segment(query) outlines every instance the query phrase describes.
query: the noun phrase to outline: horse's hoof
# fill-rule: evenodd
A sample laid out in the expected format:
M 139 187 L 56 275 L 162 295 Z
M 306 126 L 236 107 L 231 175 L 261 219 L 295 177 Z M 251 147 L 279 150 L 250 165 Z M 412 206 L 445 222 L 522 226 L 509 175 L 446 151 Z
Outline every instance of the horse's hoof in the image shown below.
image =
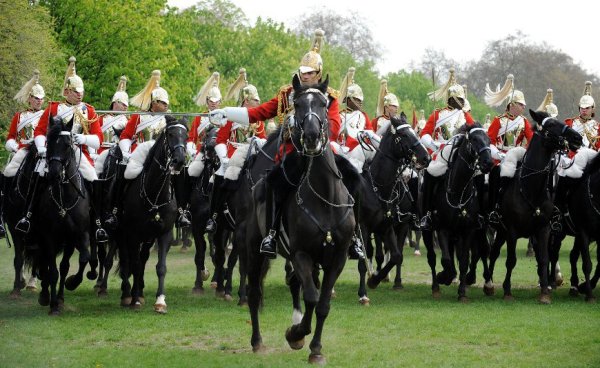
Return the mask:
M 167 306 L 164 304 L 155 304 L 154 307 L 154 311 L 157 313 L 162 314 L 166 314 L 167 312 Z
M 215 290 L 215 297 L 221 299 L 223 299 L 225 295 L 225 292 L 222 290 Z
M 53 317 L 60 316 L 61 313 L 59 309 L 57 308 L 55 309 L 51 309 L 48 313 L 48 315 Z
M 100 288 L 97 292 L 97 296 L 101 298 L 104 298 L 108 296 L 108 293 L 106 288 Z
M 201 286 L 195 286 L 194 288 L 193 286 L 192 293 L 195 295 L 203 295 L 204 293 L 204 288 Z
M 485 286 L 484 284 L 483 291 L 486 296 L 493 296 L 495 293 L 495 289 L 492 285 L 492 287 Z
M 120 304 L 122 307 L 126 307 L 131 305 L 132 298 L 130 297 L 124 297 L 126 298 L 121 298 L 121 300 Z
M 189 247 L 185 246 L 184 245 L 181 249 L 180 247 L 180 253 L 187 253 L 189 251 Z
M 141 295 L 138 299 L 140 304 L 143 305 L 145 304 L 145 298 L 142 296 Z
M 468 297 L 466 296 L 459 296 L 458 299 L 459 302 L 463 304 L 468 304 L 470 301 Z
M 36 286 L 34 285 L 29 285 L 24 288 L 28 291 L 34 292 L 38 290 Z
M 232 296 L 230 294 L 226 294 L 223 296 L 223 300 L 227 302 L 232 302 L 233 300 Z
M 292 337 L 290 336 L 291 332 L 291 327 L 286 330 L 285 337 L 290 347 L 294 350 L 299 350 L 303 348 L 305 342 L 304 340 L 304 336 L 301 340 L 292 341 Z
M 542 304 L 548 305 L 551 304 L 551 298 L 550 294 L 541 293 L 539 297 L 539 302 Z
M 90 280 L 94 280 L 96 279 L 98 275 L 96 271 L 89 271 L 86 273 L 86 277 Z
M 38 303 L 42 306 L 49 306 L 50 302 L 50 300 L 49 295 L 44 295 L 41 293 L 40 292 L 38 299 Z
M 403 287 L 402 283 L 396 283 L 395 285 L 394 283 L 393 290 L 397 291 L 402 290 L 404 289 L 404 285 Z
M 323 355 L 319 354 L 310 354 L 308 360 L 308 361 L 311 364 L 324 365 L 326 364 L 326 359 Z
M 255 353 L 262 353 L 266 352 L 266 347 L 262 343 L 258 343 L 258 344 L 252 346 L 252 351 Z
M 563 285 L 564 281 L 564 280 L 561 274 L 560 274 L 556 276 L 555 281 L 555 286 L 558 287 Z
M 370 306 L 370 299 L 366 296 L 364 296 L 359 299 L 359 304 L 363 305 L 364 306 Z
M 21 297 L 21 291 L 17 289 L 15 289 L 10 292 L 9 297 L 11 299 L 17 299 Z
M 586 296 L 585 301 L 589 304 L 594 304 L 596 303 L 596 299 L 593 295 L 591 296 Z
M 216 289 L 217 287 L 217 283 L 216 281 L 212 281 L 210 284 L 210 288 Z
M 72 291 L 76 289 L 81 283 L 82 282 L 82 278 L 77 276 L 78 275 L 72 275 L 68 277 L 67 278 L 65 282 L 65 288 L 70 291 Z
M 205 269 L 201 271 L 201 275 L 202 281 L 207 281 L 210 276 L 210 272 L 207 270 Z
M 367 286 L 371 289 L 376 289 L 380 283 L 373 279 L 375 278 L 372 276 L 370 276 L 367 280 Z
M 505 301 L 510 302 L 514 301 L 514 297 L 510 294 L 505 294 L 503 298 L 504 300 Z
M 437 300 L 441 299 L 441 297 L 442 295 L 440 290 L 439 289 L 437 290 L 433 290 L 432 293 L 432 297 Z
M 336 290 L 332 290 L 331 297 L 331 299 L 335 299 L 337 296 L 336 292 L 334 291 Z
M 248 308 L 248 302 L 243 300 L 240 300 L 237 305 L 240 307 L 244 308 Z
M 577 297 L 579 296 L 579 292 L 578 288 L 574 287 L 571 287 L 569 291 L 569 295 L 573 297 Z
M 137 302 L 130 304 L 130 308 L 134 310 L 140 310 L 142 306 L 142 303 L 138 301 L 139 302 Z
M 448 286 L 451 285 L 456 276 L 456 274 L 452 274 L 448 272 L 444 271 L 440 271 L 436 276 L 438 283 Z

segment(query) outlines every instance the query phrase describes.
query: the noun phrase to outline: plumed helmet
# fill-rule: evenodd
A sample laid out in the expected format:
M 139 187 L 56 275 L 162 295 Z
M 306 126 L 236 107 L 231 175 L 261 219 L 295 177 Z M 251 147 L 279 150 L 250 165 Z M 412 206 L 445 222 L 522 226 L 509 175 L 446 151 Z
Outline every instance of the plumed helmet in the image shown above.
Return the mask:
M 591 92 L 592 85 L 591 81 L 586 81 L 586 82 L 583 95 L 580 100 L 579 105 L 582 108 L 593 107 L 595 106 L 595 102 L 592 96 L 591 97 L 592 90 Z
M 218 72 L 214 72 L 201 88 L 197 94 L 194 98 L 194 102 L 199 106 L 204 106 L 207 104 L 207 100 L 210 100 L 212 102 L 217 102 L 222 100 L 222 96 L 219 87 L 220 79 L 220 75 Z
M 299 72 L 302 73 L 306 73 L 314 71 L 320 73 L 322 72 L 323 62 L 320 53 L 324 36 L 324 31 L 318 28 L 315 32 L 312 46 L 308 53 L 303 56 L 300 63 Z
M 119 102 L 126 106 L 129 106 L 129 97 L 126 91 L 127 80 L 126 76 L 121 76 L 119 82 L 117 89 L 111 100 L 111 103 L 118 102 Z
M 63 85 L 63 91 L 66 89 L 70 89 L 80 93 L 84 92 L 84 84 L 82 80 L 76 73 L 76 65 L 75 67 L 76 59 L 73 55 L 69 58 L 69 62 L 65 76 L 65 79 Z
M 544 99 L 540 105 L 537 109 L 537 111 L 544 111 L 548 113 L 551 117 L 555 117 L 558 116 L 558 110 L 557 106 L 553 103 L 553 90 L 549 88 L 548 90 L 547 88 L 547 93 Z
M 427 94 L 429 98 L 434 101 L 446 101 L 452 97 L 465 99 L 466 97 L 464 88 L 457 81 L 454 68 L 450 68 L 448 81 L 442 86 L 436 90 Z
M 156 101 L 161 101 L 169 104 L 169 100 L 168 93 L 164 89 L 160 87 L 161 75 L 161 70 L 153 70 L 151 76 L 146 85 L 140 92 L 130 99 L 130 103 L 131 105 L 139 108 L 144 111 L 150 109 L 151 102 Z
M 14 99 L 23 104 L 27 104 L 30 96 L 35 97 L 42 100 L 45 96 L 45 92 L 43 88 L 39 83 L 40 72 L 36 69 L 34 70 L 32 78 L 27 82 L 21 88 L 14 97 Z
M 354 67 L 350 67 L 347 73 L 342 82 L 340 89 L 340 100 L 345 101 L 347 97 L 357 99 L 363 102 L 364 98 L 363 91 L 359 85 L 355 83 L 354 79 L 355 69 Z

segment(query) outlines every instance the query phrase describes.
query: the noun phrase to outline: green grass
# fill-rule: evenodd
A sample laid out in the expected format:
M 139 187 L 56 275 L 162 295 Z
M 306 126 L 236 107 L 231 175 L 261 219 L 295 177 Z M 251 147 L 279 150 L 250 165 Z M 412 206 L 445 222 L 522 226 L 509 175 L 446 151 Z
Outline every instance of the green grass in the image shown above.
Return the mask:
M 587 367 L 600 367 L 600 305 L 586 303 L 580 298 L 569 297 L 567 284 L 554 292 L 551 306 L 537 304 L 535 260 L 524 256 L 525 246 L 521 243 L 518 250 L 518 261 L 513 277 L 515 302 L 503 302 L 500 289 L 495 297 L 485 297 L 482 292 L 480 272 L 477 285 L 467 291 L 472 302 L 465 305 L 457 302 L 457 286 L 442 287 L 442 299 L 433 301 L 429 284 L 429 271 L 425 256 L 414 257 L 411 249 L 405 249 L 404 291 L 393 291 L 390 284 L 383 284 L 376 290 L 370 290 L 371 306 L 363 307 L 358 304 L 356 261 L 349 261 L 336 286 L 337 298 L 332 301 L 332 309 L 324 327 L 323 351 L 330 367 Z M 8 299 L 13 281 L 12 260 L 14 251 L 1 242 L 0 247 L 0 367 L 306 367 L 310 335 L 303 350 L 291 351 L 283 335 L 291 320 L 291 301 L 283 277 L 283 263 L 281 258 L 274 262 L 266 281 L 265 307 L 261 315 L 261 326 L 267 353 L 253 354 L 249 343 L 251 330 L 248 310 L 217 299 L 209 288 L 204 296 L 194 296 L 191 292 L 194 278 L 193 251 L 183 255 L 176 246 L 168 257 L 167 291 L 168 315 L 157 315 L 152 310 L 157 281 L 154 270 L 157 255 L 153 252 L 147 268 L 147 303 L 139 312 L 119 307 L 118 279 L 113 276 L 110 281 L 108 298 L 100 299 L 92 292 L 93 282 L 86 280 L 75 292 L 66 292 L 64 309 L 60 317 L 48 317 L 48 307 L 38 306 L 36 294 L 24 291 L 20 300 Z M 569 278 L 568 245 L 561 255 L 565 279 Z M 504 275 L 504 257 L 497 264 L 497 290 Z

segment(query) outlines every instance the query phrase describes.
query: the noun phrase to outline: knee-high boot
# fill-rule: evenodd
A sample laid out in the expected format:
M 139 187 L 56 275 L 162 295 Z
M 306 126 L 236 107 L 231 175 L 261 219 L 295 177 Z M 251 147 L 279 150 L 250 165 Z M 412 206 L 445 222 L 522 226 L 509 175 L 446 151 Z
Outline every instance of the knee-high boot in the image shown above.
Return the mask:
M 182 228 L 190 226 L 191 224 L 189 211 L 187 209 L 189 201 L 189 191 L 186 187 L 186 171 L 182 170 L 179 174 L 172 176 L 172 181 L 179 215 L 177 219 L 176 226 Z
M 216 231 L 218 215 L 222 207 L 223 197 L 223 187 L 224 177 L 220 175 L 214 175 L 214 180 L 211 193 L 210 206 L 210 216 L 207 222 L 205 230 L 211 233 Z
M 569 178 L 571 177 L 559 177 L 555 190 L 554 205 L 554 212 L 551 221 L 551 229 L 555 232 L 560 232 L 562 229 L 562 223 L 563 217 L 569 217 L 568 205 L 567 201 L 569 192 L 572 186 L 576 183 L 577 179 Z
M 21 218 L 15 226 L 15 229 L 25 234 L 29 233 L 31 225 L 30 221 L 33 215 L 33 209 L 39 195 L 42 185 L 40 184 L 41 178 L 38 172 L 34 172 L 31 179 L 30 188 L 28 191 L 27 196 L 25 200 L 25 213 L 23 218 Z
M 122 198 L 122 191 L 124 179 L 124 174 L 126 166 L 127 165 L 119 164 L 118 163 L 114 181 L 111 198 L 110 199 L 110 210 L 108 211 L 104 220 L 104 224 L 111 229 L 116 229 L 118 225 L 119 204 Z
M 260 253 L 271 259 L 276 258 L 277 251 L 276 242 L 277 231 L 281 218 L 281 207 L 273 187 L 266 179 L 265 182 L 265 196 L 266 201 L 265 206 L 266 212 L 265 214 L 266 228 L 268 232 L 267 236 L 262 241 L 260 247 Z
M 100 219 L 102 211 L 103 195 L 103 181 L 97 180 L 91 182 L 85 181 L 86 187 L 89 193 L 91 194 L 90 199 L 91 213 L 94 217 L 94 222 L 96 226 L 95 237 L 98 242 L 104 242 L 108 241 L 108 235 L 103 227 Z

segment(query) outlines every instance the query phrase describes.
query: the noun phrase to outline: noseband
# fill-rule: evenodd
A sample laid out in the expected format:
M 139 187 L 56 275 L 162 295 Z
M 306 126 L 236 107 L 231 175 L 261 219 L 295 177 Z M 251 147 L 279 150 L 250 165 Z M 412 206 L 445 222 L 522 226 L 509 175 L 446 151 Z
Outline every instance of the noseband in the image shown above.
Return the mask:
M 328 134 L 327 129 L 328 125 L 327 112 L 327 107 L 325 107 L 325 113 L 322 117 L 311 109 L 310 105 L 308 110 L 300 120 L 298 125 L 291 121 L 291 125 L 295 125 L 300 131 L 300 138 L 301 150 L 295 147 L 302 155 L 312 157 L 317 156 L 323 153 L 327 146 Z M 319 137 L 316 152 L 309 152 L 309 149 L 306 147 L 304 137 L 305 136 L 304 125 L 307 119 L 315 117 L 319 125 Z M 298 96 L 299 97 L 305 94 L 309 94 L 317 95 L 325 101 L 325 105 L 327 106 L 327 96 L 317 89 L 313 88 L 309 88 L 306 90 L 301 92 Z M 295 114 L 293 117 L 294 121 L 296 120 Z M 292 139 L 292 143 L 294 144 Z

